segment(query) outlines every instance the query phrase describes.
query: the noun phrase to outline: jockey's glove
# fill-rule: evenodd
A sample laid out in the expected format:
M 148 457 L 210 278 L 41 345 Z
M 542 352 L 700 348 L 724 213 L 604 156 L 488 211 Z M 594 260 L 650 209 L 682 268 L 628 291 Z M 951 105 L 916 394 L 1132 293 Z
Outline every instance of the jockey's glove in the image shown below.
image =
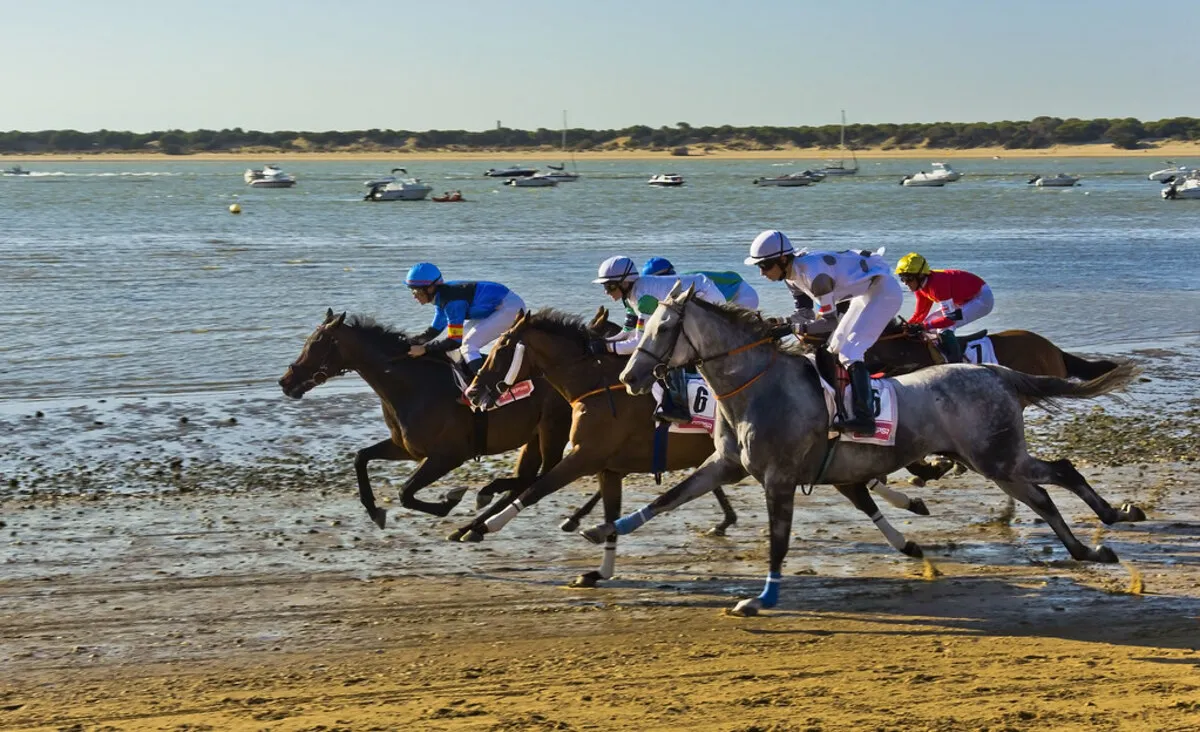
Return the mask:
M 957 308 L 953 311 L 946 315 L 950 320 L 957 321 L 961 321 L 963 318 L 962 308 Z
M 797 335 L 811 334 L 812 335 L 823 335 L 831 332 L 837 327 L 837 319 L 836 314 L 830 314 L 808 323 L 799 324 L 798 328 L 796 329 Z
M 606 340 L 602 339 L 594 339 L 589 341 L 587 348 L 587 354 L 598 356 L 615 353 L 612 344 Z
M 906 324 L 905 325 L 905 330 L 909 335 L 914 336 L 922 334 L 925 330 L 924 326 L 920 323 L 911 322 Z

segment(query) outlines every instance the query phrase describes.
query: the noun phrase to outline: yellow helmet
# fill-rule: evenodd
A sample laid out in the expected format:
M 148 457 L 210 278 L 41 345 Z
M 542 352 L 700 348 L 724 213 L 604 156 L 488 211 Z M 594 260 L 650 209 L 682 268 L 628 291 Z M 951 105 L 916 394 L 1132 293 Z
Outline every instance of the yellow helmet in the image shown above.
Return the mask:
M 925 258 L 917 252 L 911 252 L 900 259 L 895 271 L 896 275 L 928 275 L 932 271 Z

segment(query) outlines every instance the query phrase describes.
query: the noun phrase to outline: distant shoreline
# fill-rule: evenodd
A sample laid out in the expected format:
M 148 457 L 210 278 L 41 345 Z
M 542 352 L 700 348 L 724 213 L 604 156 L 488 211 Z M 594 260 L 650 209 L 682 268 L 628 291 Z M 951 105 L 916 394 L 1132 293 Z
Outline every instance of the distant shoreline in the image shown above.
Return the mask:
M 456 150 L 410 152 L 379 150 L 324 152 L 306 152 L 270 150 L 172 155 L 159 153 L 31 154 L 0 154 L 0 160 L 10 163 L 67 162 L 108 162 L 265 161 L 270 162 L 378 160 L 397 162 L 410 161 L 445 161 L 466 160 L 519 162 L 533 164 L 558 163 L 571 158 L 556 149 L 515 149 L 464 152 Z M 1004 159 L 1043 159 L 1108 157 L 1159 160 L 1200 157 L 1200 142 L 1169 142 L 1150 148 L 1134 150 L 1117 149 L 1110 144 L 1061 145 L 1043 149 L 1007 149 L 1000 147 L 961 149 L 929 148 L 896 149 L 870 148 L 853 151 L 859 159 L 918 159 L 922 160 L 999 158 Z M 688 156 L 674 156 L 669 151 L 633 150 L 576 152 L 573 157 L 578 162 L 621 160 L 661 161 L 667 164 L 689 160 L 724 160 L 819 161 L 840 156 L 837 150 L 810 148 L 786 148 L 767 150 L 716 149 L 706 152 L 695 146 Z

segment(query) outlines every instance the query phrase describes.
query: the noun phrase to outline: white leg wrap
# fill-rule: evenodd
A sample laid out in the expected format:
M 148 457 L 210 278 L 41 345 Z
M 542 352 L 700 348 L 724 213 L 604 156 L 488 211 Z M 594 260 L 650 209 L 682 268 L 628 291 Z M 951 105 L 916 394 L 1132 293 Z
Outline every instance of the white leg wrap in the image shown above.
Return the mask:
M 611 538 L 606 541 L 604 549 L 604 553 L 599 573 L 603 579 L 611 579 L 615 571 L 615 563 L 617 543 L 615 538 Z
M 877 511 L 871 518 L 878 528 L 888 541 L 891 546 L 901 552 L 906 544 L 906 541 L 902 534 L 892 527 L 888 521 L 883 517 L 882 513 Z
M 523 507 L 519 500 L 516 500 L 500 512 L 494 516 L 486 520 L 485 523 L 489 533 L 494 533 L 500 530 L 510 521 L 519 514 Z
M 867 487 L 872 491 L 889 503 L 897 508 L 908 509 L 911 502 L 911 500 L 907 495 L 889 488 L 885 483 L 875 480 Z

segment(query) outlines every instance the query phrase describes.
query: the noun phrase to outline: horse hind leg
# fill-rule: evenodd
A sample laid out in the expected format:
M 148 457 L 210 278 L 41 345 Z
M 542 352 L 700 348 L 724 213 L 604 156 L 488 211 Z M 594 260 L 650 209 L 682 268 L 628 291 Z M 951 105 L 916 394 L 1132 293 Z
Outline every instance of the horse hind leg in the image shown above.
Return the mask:
M 865 483 L 846 485 L 836 485 L 835 488 L 857 508 L 869 517 L 893 548 L 909 557 L 918 558 L 923 558 L 923 551 L 917 543 L 906 539 L 903 534 L 892 526 L 882 514 L 869 492 Z
M 597 587 L 599 581 L 611 579 L 615 571 L 615 563 L 617 543 L 617 535 L 614 533 L 604 538 L 602 563 L 599 569 L 581 574 L 570 583 L 570 587 L 585 588 Z M 599 492 L 603 501 L 606 523 L 614 522 L 620 517 L 622 493 L 622 475 L 608 470 L 602 472 L 597 476 L 601 487 Z
M 705 534 L 709 536 L 726 536 L 726 530 L 737 522 L 737 515 L 725 492 L 722 487 L 713 488 L 713 494 L 723 512 L 723 517 L 721 522 L 708 530 Z
M 1029 507 L 1042 518 L 1053 531 L 1067 549 L 1073 558 L 1080 561 L 1091 561 L 1103 563 L 1116 563 L 1118 558 L 1115 552 L 1106 546 L 1100 545 L 1094 548 L 1087 547 L 1073 535 L 1059 511 L 1046 491 L 1040 486 L 1021 479 L 1005 480 L 993 479 L 1006 493 Z
M 1038 479 L 1030 479 L 1034 482 L 1056 485 L 1063 487 L 1075 494 L 1091 507 L 1101 521 L 1107 525 L 1122 522 L 1137 522 L 1146 520 L 1144 511 L 1131 503 L 1124 503 L 1120 509 L 1116 509 L 1104 498 L 1095 491 L 1068 459 L 1062 459 L 1050 462 L 1035 459 L 1030 471 L 1040 474 Z

